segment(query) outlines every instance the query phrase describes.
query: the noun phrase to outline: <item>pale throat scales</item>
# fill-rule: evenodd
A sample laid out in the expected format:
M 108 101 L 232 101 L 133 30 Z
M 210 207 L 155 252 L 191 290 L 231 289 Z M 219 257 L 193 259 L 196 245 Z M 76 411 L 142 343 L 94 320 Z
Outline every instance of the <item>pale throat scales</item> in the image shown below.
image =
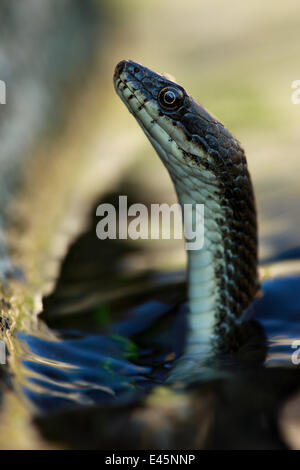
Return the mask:
M 184 205 L 191 205 L 193 214 L 192 221 L 196 221 L 196 205 L 204 204 L 204 221 L 200 218 L 199 223 L 204 225 L 204 242 L 201 249 L 187 249 L 188 267 L 187 274 L 189 315 L 188 320 L 189 331 L 185 348 L 185 354 L 205 354 L 210 352 L 214 346 L 215 325 L 217 320 L 216 315 L 218 308 L 218 300 L 219 289 L 216 270 L 220 263 L 226 263 L 221 254 L 225 252 L 222 243 L 222 235 L 219 229 L 219 223 L 225 216 L 219 202 L 219 192 L 217 178 L 213 173 L 202 169 L 191 161 L 190 165 L 185 159 L 166 151 L 150 139 L 162 161 L 167 168 L 174 185 L 180 205 L 184 215 Z M 193 231 L 201 232 L 202 228 L 193 226 Z

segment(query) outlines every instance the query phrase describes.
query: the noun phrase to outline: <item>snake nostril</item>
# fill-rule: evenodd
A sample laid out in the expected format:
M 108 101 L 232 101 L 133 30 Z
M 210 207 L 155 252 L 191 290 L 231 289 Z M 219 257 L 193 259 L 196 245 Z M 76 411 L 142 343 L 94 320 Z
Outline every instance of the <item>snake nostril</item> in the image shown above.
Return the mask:
M 140 72 L 140 68 L 136 66 L 134 68 L 134 73 L 137 74 Z

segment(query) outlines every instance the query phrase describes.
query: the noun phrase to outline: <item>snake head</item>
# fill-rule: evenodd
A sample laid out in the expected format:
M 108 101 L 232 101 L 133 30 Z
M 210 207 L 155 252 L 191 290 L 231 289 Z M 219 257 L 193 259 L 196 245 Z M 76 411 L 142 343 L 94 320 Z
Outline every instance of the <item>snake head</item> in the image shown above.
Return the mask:
M 209 113 L 189 95 L 183 87 L 168 78 L 132 61 L 123 60 L 116 66 L 114 76 L 114 84 L 116 91 L 140 125 L 165 164 L 170 160 L 169 156 L 175 156 L 179 162 L 185 160 L 185 166 L 196 166 L 204 172 L 208 169 L 215 173 L 220 167 L 223 172 L 225 167 L 229 165 L 232 169 L 240 162 L 245 163 L 244 153 L 238 142 L 224 126 L 213 116 Z

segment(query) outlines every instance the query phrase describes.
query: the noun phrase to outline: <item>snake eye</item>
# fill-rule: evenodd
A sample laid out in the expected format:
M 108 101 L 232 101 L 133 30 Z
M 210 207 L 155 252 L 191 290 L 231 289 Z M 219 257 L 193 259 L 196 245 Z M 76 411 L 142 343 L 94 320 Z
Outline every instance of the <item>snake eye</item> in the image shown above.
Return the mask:
M 158 97 L 159 104 L 164 108 L 170 110 L 175 110 L 179 108 L 183 102 L 184 96 L 182 91 L 174 87 L 164 87 L 164 88 L 160 90 Z

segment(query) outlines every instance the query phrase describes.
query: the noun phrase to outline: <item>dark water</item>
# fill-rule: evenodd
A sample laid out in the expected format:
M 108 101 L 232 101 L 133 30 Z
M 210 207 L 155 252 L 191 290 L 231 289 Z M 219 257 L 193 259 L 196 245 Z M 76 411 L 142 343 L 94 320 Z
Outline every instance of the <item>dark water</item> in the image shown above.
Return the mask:
M 22 333 L 17 334 L 24 345 L 23 360 L 27 381 L 23 390 L 41 411 L 46 412 L 68 407 L 91 405 L 119 399 L 131 399 L 140 391 L 145 391 L 156 384 L 162 383 L 175 358 L 182 353 L 185 328 L 185 305 L 174 306 L 158 301 L 150 300 L 130 310 L 130 317 L 106 327 L 106 334 L 102 334 L 102 318 L 107 307 L 103 306 L 83 315 L 82 321 L 89 324 L 88 331 L 66 329 L 55 331 L 57 340 L 50 340 Z M 101 324 L 97 326 L 97 316 Z
M 125 268 L 128 254 L 136 253 L 136 246 L 115 241 L 98 242 L 94 233 L 95 223 L 92 219 L 91 228 L 72 245 L 66 258 L 54 293 L 45 299 L 41 320 L 49 329 L 41 328 L 41 334 L 31 335 L 19 332 L 24 380 L 21 388 L 36 410 L 37 424 L 47 438 L 76 447 L 132 448 L 157 447 L 196 448 L 200 443 L 193 441 L 195 430 L 188 441 L 189 430 L 201 428 L 203 420 L 189 417 L 184 425 L 172 422 L 175 434 L 164 441 L 156 442 L 157 429 L 148 423 L 148 442 L 142 439 L 143 432 L 129 426 L 136 411 L 144 408 L 148 396 L 155 388 L 164 384 L 170 368 L 183 351 L 186 332 L 186 291 L 183 273 L 159 274 L 153 272 L 131 273 Z M 187 389 L 197 394 L 196 405 L 202 402 L 205 413 L 214 412 L 214 420 L 210 428 L 208 441 L 200 444 L 208 448 L 281 448 L 286 446 L 278 432 L 276 418 L 280 405 L 294 391 L 300 388 L 300 369 L 297 351 L 300 347 L 300 275 L 286 275 L 281 277 L 265 280 L 262 284 L 262 294 L 246 313 L 242 328 L 247 332 L 238 351 L 218 356 L 211 364 L 212 373 L 209 380 L 198 379 Z M 280 254 L 271 262 L 284 263 L 284 257 Z M 226 370 L 226 377 L 220 378 L 220 363 L 222 371 Z M 124 438 L 128 427 L 130 437 Z
M 24 391 L 40 410 L 47 412 L 66 407 L 83 406 L 124 398 L 131 398 L 134 393 L 148 389 L 156 384 L 162 384 L 172 364 L 182 353 L 186 329 L 186 303 L 169 304 L 158 300 L 146 300 L 129 311 L 127 318 L 106 326 L 106 334 L 101 333 L 103 329 L 102 321 L 110 307 L 103 305 L 81 316 L 85 332 L 78 329 L 65 329 L 55 330 L 56 340 L 51 340 L 22 333 L 17 334 L 24 345 L 23 365 L 26 369 L 27 383 L 24 387 Z M 265 356 L 262 363 L 266 367 L 280 367 L 297 368 L 297 351 L 300 347 L 300 277 L 287 277 L 264 281 L 262 286 L 263 297 L 255 301 L 247 315 L 249 319 L 254 320 L 261 326 L 265 337 L 261 349 Z M 184 291 L 184 285 L 178 285 L 176 289 Z M 175 286 L 165 286 L 171 291 Z M 80 320 L 78 315 L 76 319 L 77 326 Z M 98 326 L 97 317 L 101 318 Z

